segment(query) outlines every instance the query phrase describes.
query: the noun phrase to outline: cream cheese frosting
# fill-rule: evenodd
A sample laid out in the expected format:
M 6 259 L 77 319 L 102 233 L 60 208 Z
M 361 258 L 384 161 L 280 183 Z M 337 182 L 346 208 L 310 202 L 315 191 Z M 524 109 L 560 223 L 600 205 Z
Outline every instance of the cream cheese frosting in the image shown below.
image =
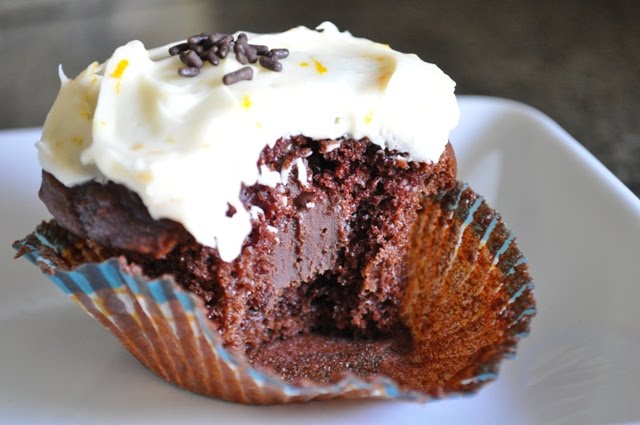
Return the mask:
M 178 76 L 177 69 L 183 65 L 177 57 L 168 55 L 168 46 L 148 50 L 137 40 L 116 49 L 111 58 L 102 64 L 92 63 L 74 79 L 68 79 L 60 69 L 61 89 L 44 125 L 42 138 L 37 145 L 41 166 L 68 187 L 94 180 L 119 182 L 138 194 L 154 219 L 168 218 L 180 223 L 200 244 L 217 248 L 223 261 L 232 261 L 240 254 L 242 245 L 252 228 L 252 218 L 239 199 L 242 185 L 264 184 L 272 187 L 282 183 L 281 171 L 288 177 L 289 170 L 270 170 L 256 165 L 260 152 L 279 138 L 302 134 L 315 139 L 349 137 L 357 139 L 366 137 L 379 146 L 408 153 L 412 160 L 427 162 L 438 161 L 459 118 L 459 112 L 454 92 L 455 83 L 435 65 L 424 62 L 415 55 L 401 53 L 381 44 L 340 32 L 333 24 L 324 23 L 315 30 L 299 27 L 277 34 L 249 35 L 249 43 L 289 49 L 291 55 L 282 61 L 283 72 L 274 72 L 253 64 L 254 79 L 231 85 L 222 84 L 223 75 L 244 67 L 231 54 L 216 67 L 206 63 L 197 77 L 189 78 Z M 294 164 L 296 175 L 301 182 L 307 179 L 304 164 Z M 230 204 L 238 211 L 231 217 L 226 216 Z

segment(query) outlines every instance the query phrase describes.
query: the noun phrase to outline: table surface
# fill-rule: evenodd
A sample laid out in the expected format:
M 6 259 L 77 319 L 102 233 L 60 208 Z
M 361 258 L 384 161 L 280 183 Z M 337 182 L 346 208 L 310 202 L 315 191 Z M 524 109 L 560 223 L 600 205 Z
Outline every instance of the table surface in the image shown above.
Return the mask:
M 58 89 L 56 65 L 63 63 L 67 75 L 74 75 L 92 61 L 109 57 L 114 48 L 131 39 L 141 39 L 147 46 L 161 45 L 200 31 L 231 31 L 243 29 L 259 32 L 278 31 L 302 24 L 312 27 L 327 19 L 357 35 L 388 43 L 397 50 L 416 53 L 427 61 L 436 63 L 457 82 L 459 94 L 484 94 L 514 99 L 536 107 L 555 119 L 619 177 L 636 195 L 640 194 L 640 27 L 640 2 L 629 0 L 598 2 L 542 0 L 533 1 L 451 0 L 444 2 L 413 0 L 382 1 L 372 0 L 305 2 L 294 0 L 273 0 L 268 2 L 201 0 L 174 2 L 167 0 L 1 0 L 0 5 L 0 66 L 0 129 L 41 125 Z

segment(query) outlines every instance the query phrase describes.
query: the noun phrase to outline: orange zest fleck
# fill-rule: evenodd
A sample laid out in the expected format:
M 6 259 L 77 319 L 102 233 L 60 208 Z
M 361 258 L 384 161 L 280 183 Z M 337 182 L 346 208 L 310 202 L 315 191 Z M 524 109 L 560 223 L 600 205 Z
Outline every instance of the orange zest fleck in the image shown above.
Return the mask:
M 317 60 L 313 58 L 312 57 L 313 63 L 314 61 L 316 71 L 321 75 L 327 72 L 328 70 L 322 63 Z
M 153 174 L 149 171 L 144 171 L 137 173 L 136 176 L 138 180 L 144 183 L 148 183 L 152 181 L 153 179 Z
M 384 89 L 388 84 L 389 81 L 391 77 L 391 74 L 387 73 L 382 73 L 384 74 L 379 75 L 377 79 L 378 85 L 380 89 Z
M 364 119 L 366 124 L 370 124 L 372 122 L 373 116 L 373 112 L 371 112 L 367 114 Z
M 116 68 L 111 75 L 112 79 L 113 78 L 119 79 L 115 87 L 116 93 L 119 94 L 120 92 L 121 82 L 121 78 L 124 73 L 126 69 L 129 65 L 129 61 L 127 59 L 124 59 L 120 60 L 116 67 Z
M 83 97 L 84 104 L 81 107 L 80 111 L 80 115 L 84 118 L 88 120 L 92 120 L 93 116 L 93 111 L 90 105 L 91 105 L 92 102 L 88 94 L 85 94 Z
M 309 63 L 304 61 L 302 62 L 300 62 L 299 65 L 301 67 L 308 67 L 309 65 Z
M 129 61 L 127 59 L 124 59 L 120 60 L 116 67 L 116 68 L 111 75 L 112 78 L 117 78 L 117 79 L 121 78 L 124 73 L 126 69 L 129 65 Z
M 242 105 L 241 103 L 242 108 L 246 109 L 247 110 L 251 108 L 252 102 L 250 96 L 246 95 L 245 95 L 242 100 Z
M 80 111 L 80 115 L 87 120 L 91 121 L 93 117 L 93 113 L 88 109 Z

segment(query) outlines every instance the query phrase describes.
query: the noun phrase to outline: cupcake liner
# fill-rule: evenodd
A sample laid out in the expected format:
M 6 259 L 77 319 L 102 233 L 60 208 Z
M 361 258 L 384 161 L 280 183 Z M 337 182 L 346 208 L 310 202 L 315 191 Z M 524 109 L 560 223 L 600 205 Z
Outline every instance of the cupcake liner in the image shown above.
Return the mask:
M 134 357 L 162 378 L 192 392 L 235 402 L 251 404 L 272 404 L 302 402 L 315 399 L 352 398 L 404 399 L 421 401 L 472 392 L 495 378 L 501 359 L 514 355 L 518 340 L 528 332 L 530 319 L 536 313 L 526 260 L 518 249 L 513 235 L 502 222 L 499 215 L 466 185 L 459 183 L 451 190 L 425 199 L 414 231 L 407 261 L 408 279 L 401 316 L 411 335 L 411 349 L 401 355 L 391 372 L 364 377 L 351 374 L 346 366 L 330 385 L 304 380 L 288 383 L 274 372 L 252 366 L 242 353 L 227 350 L 212 323 L 207 319 L 200 299 L 184 290 L 168 276 L 152 280 L 146 278 L 138 267 L 127 264 L 124 258 L 112 258 L 103 262 L 83 264 L 72 270 L 66 270 L 59 258 L 64 246 L 58 246 L 39 229 L 25 239 L 14 244 L 19 253 L 42 269 L 54 283 L 82 307 L 85 311 L 113 333 Z

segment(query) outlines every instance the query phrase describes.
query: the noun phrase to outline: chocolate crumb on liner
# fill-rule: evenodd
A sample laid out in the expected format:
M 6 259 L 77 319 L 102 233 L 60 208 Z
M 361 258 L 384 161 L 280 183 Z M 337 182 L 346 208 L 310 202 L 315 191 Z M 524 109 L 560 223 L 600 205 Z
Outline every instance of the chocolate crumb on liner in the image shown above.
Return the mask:
M 65 257 L 73 247 L 65 245 L 48 224 L 40 225 L 33 234 L 14 244 L 19 255 L 39 266 L 48 277 L 88 313 L 111 331 L 140 362 L 166 380 L 195 393 L 246 404 L 275 404 L 301 402 L 316 399 L 349 398 L 399 399 L 423 401 L 474 392 L 496 377 L 501 360 L 514 356 L 518 341 L 528 333 L 530 321 L 536 310 L 526 259 L 518 248 L 513 235 L 503 223 L 498 213 L 490 208 L 483 199 L 464 184 L 458 183 L 453 189 L 425 199 L 413 230 L 406 264 L 408 280 L 400 316 L 409 333 L 409 345 L 398 347 L 384 341 L 362 341 L 325 337 L 324 349 L 336 355 L 318 356 L 304 338 L 323 338 L 316 335 L 295 337 L 283 342 L 296 350 L 296 355 L 286 359 L 291 367 L 283 369 L 283 355 L 249 359 L 243 353 L 227 351 L 211 321 L 207 319 L 202 299 L 180 288 L 169 275 L 154 280 L 143 276 L 141 270 L 121 257 L 98 262 L 87 262 L 71 270 Z M 370 368 L 354 369 L 352 364 L 342 364 L 340 353 L 361 349 L 372 357 Z M 305 374 L 306 360 L 327 361 L 332 374 L 321 380 L 308 379 L 314 374 Z M 393 355 L 380 356 L 381 342 L 385 348 Z

